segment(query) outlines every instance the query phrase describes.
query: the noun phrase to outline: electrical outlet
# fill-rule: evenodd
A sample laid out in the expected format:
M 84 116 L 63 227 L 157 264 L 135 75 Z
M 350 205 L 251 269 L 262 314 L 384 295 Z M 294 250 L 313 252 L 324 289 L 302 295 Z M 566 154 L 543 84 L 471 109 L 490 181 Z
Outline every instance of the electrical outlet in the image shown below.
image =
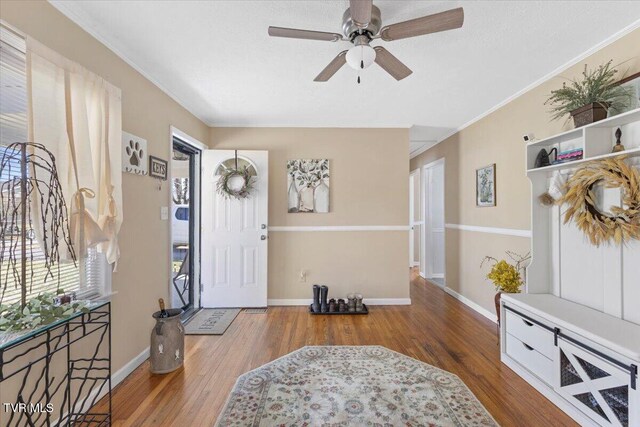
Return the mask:
M 305 270 L 301 270 L 300 273 L 299 279 L 301 283 L 306 283 L 307 279 L 307 272 Z

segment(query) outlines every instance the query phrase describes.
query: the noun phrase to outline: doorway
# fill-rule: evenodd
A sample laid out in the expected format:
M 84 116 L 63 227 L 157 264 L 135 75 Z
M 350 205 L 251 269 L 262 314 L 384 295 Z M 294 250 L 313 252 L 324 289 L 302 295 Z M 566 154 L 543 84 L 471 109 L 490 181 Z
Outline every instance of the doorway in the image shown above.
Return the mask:
M 171 207 L 170 211 L 171 229 L 171 265 L 172 271 L 170 288 L 171 294 L 171 306 L 184 309 L 183 318 L 191 317 L 200 306 L 200 255 L 200 172 L 201 150 L 183 139 L 173 136 L 172 145 L 171 168 Z
M 422 246 L 421 269 L 424 273 L 424 277 L 441 286 L 445 287 L 445 210 L 444 206 L 445 200 L 445 160 L 443 158 L 422 167 L 422 185 L 424 229 L 422 235 Z

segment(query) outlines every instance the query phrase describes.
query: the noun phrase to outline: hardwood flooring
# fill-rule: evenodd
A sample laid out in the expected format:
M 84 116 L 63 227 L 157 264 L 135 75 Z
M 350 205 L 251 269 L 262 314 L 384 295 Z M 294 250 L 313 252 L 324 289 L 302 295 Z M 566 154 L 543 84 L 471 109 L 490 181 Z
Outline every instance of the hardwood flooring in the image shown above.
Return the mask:
M 576 425 L 572 420 L 507 367 L 500 363 L 496 325 L 447 294 L 439 288 L 414 275 L 411 284 L 412 306 L 373 306 L 368 316 L 310 316 L 304 307 L 270 307 L 267 314 L 249 314 L 241 312 L 223 336 L 186 336 L 186 362 L 184 368 L 167 375 L 151 375 L 146 361 L 113 391 L 113 426 L 212 426 L 239 375 L 306 345 L 382 345 L 458 375 L 501 426 L 555 426 Z M 105 405 L 104 399 L 98 405 Z

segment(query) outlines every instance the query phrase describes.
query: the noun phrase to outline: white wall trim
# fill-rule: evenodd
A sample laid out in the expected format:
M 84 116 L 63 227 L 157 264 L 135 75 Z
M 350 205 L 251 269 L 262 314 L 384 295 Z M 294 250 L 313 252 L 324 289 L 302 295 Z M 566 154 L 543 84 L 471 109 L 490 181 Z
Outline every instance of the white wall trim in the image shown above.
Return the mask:
M 339 231 L 341 232 L 364 231 L 409 231 L 411 227 L 407 225 L 389 226 L 364 225 L 362 226 L 269 226 L 267 230 L 275 232 L 309 232 L 328 231 L 335 232 Z
M 150 347 L 146 347 L 141 353 L 136 356 L 126 364 L 120 369 L 112 375 L 112 389 L 121 382 L 128 376 L 146 360 L 150 357 Z
M 445 224 L 445 228 L 449 229 L 453 229 L 467 231 L 471 231 L 485 233 L 505 235 L 531 238 L 531 230 L 516 229 L 504 228 L 490 227 L 478 226 L 455 224 Z
M 472 309 L 485 317 L 491 321 L 497 324 L 497 317 L 495 314 L 469 299 L 448 287 L 445 287 L 444 289 L 446 293 L 447 293 Z
M 560 66 L 539 79 L 533 82 L 488 110 L 439 138 L 437 142 L 431 146 L 417 150 L 409 156 L 411 159 L 423 153 L 468 127 L 477 122 L 516 99 L 524 94 L 558 75 L 569 68 L 579 63 L 588 57 L 640 27 L 640 20 L 638 20 L 624 28 Z
M 411 305 L 411 298 L 364 298 L 363 301 L 365 304 L 373 306 L 376 305 Z M 306 306 L 310 305 L 314 301 L 311 299 L 268 299 L 268 306 Z

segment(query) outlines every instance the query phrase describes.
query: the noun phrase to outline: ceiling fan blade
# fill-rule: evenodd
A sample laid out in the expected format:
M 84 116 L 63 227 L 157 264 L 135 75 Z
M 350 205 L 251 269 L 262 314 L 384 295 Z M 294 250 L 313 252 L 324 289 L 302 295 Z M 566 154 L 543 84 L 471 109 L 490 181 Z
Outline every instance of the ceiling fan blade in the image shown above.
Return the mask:
M 319 82 L 325 82 L 329 80 L 346 62 L 346 56 L 347 50 L 341 52 L 322 70 L 314 80 L 314 81 Z
M 360 28 L 366 28 L 369 24 L 371 20 L 372 12 L 372 0 L 350 0 L 350 11 L 353 22 Z
M 443 12 L 418 18 L 411 20 L 386 26 L 380 31 L 381 38 L 386 41 L 396 40 L 454 29 L 462 27 L 464 20 L 464 13 L 463 8 L 457 8 Z
M 401 80 L 412 74 L 412 70 L 405 65 L 388 51 L 383 47 L 378 46 L 374 47 L 376 54 L 375 62 L 397 80 Z
M 280 37 L 302 39 L 312 40 L 329 41 L 334 42 L 342 39 L 342 34 L 316 31 L 287 28 L 269 26 L 268 30 L 268 34 L 273 37 Z

